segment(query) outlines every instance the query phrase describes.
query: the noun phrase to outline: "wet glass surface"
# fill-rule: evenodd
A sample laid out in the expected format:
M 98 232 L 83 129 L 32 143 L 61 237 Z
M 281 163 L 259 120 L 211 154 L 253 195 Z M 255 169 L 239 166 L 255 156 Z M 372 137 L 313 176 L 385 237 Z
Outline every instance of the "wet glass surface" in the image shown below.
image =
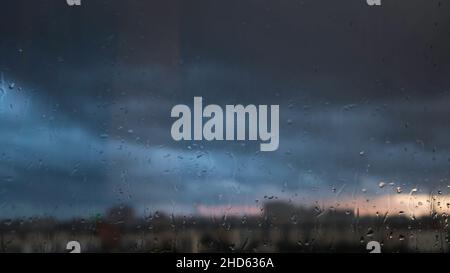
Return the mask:
M 370 6 L 363 0 L 336 1 L 314 0 L 181 1 L 93 0 L 70 6 L 64 1 L 17 0 L 1 2 L 0 20 L 0 252 L 65 252 L 69 241 L 78 241 L 83 252 L 366 252 L 369 241 L 379 242 L 383 252 L 448 252 L 449 244 L 450 96 L 450 4 L 445 1 L 382 1 L 382 6 Z M 260 130 L 252 140 L 251 133 L 228 140 L 217 140 L 239 125 L 226 127 L 226 105 L 255 105 L 254 118 L 241 123 L 245 128 L 261 128 L 262 106 L 279 105 L 279 145 L 271 151 L 262 151 Z M 182 104 L 192 110 L 192 135 L 195 130 L 195 97 L 201 97 L 203 110 L 209 105 L 217 105 L 223 114 L 216 124 L 224 133 L 209 141 L 204 130 L 200 140 L 176 140 L 171 133 L 176 117 L 170 115 L 174 106 Z M 203 115 L 201 127 L 211 118 Z

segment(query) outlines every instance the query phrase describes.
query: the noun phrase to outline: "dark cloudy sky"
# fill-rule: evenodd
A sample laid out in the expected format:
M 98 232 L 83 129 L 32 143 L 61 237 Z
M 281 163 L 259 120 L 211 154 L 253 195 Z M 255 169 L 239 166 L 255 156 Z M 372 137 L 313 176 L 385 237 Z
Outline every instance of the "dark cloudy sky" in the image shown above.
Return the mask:
M 178 213 L 194 213 L 198 205 L 213 206 L 259 205 L 268 197 L 311 204 L 336 196 L 336 188 L 341 198 L 358 195 L 372 197 L 387 194 L 387 190 L 378 188 L 379 181 L 391 182 L 408 192 L 414 187 L 424 194 L 439 190 L 448 191 L 450 163 L 450 2 L 434 0 L 382 0 L 382 7 L 368 7 L 364 0 L 228 0 L 224 1 L 142 0 L 82 0 L 82 7 L 68 7 L 63 0 L 2 1 L 0 12 L 0 72 L 3 78 L 0 89 L 0 217 L 47 215 L 66 217 L 98 213 L 115 204 L 125 203 L 134 206 L 139 213 L 160 210 Z M 192 105 L 194 96 L 203 96 L 205 104 L 280 104 L 280 149 L 275 152 L 259 152 L 259 144 L 252 142 L 174 142 L 170 135 L 170 109 L 178 103 Z

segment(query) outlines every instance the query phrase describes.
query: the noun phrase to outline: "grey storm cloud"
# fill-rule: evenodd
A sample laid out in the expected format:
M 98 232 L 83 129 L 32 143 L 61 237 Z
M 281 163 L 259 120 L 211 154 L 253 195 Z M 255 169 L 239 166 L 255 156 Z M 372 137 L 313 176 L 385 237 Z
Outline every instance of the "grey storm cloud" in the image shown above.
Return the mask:
M 0 71 L 4 76 L 0 110 L 0 204 L 2 216 L 49 215 L 64 217 L 102 212 L 116 203 L 129 203 L 139 211 L 164 209 L 186 213 L 195 212 L 195 205 L 247 205 L 271 195 L 284 200 L 306 197 L 321 199 L 333 196 L 332 188 L 343 189 L 342 196 L 363 189 L 376 196 L 379 181 L 393 182 L 404 187 L 417 187 L 424 192 L 446 187 L 448 183 L 450 158 L 449 133 L 449 66 L 448 5 L 408 0 L 408 9 L 396 2 L 388 2 L 382 11 L 370 10 L 363 1 L 353 0 L 344 5 L 339 1 L 228 1 L 213 3 L 209 1 L 126 1 L 93 1 L 80 11 L 68 11 L 63 4 L 54 5 L 47 1 L 11 1 L 7 4 L 9 12 L 0 17 Z M 280 148 L 275 152 L 263 153 L 254 142 L 174 142 L 170 135 L 170 109 L 177 104 L 192 105 L 194 96 L 202 96 L 207 104 L 280 104 Z M 24 10 L 21 5 L 36 7 Z M 421 16 L 426 11 L 434 16 Z
M 191 211 L 196 204 L 251 203 L 268 195 L 290 196 L 294 193 L 323 196 L 331 194 L 331 188 L 349 184 L 359 188 L 375 188 L 380 181 L 394 181 L 400 185 L 419 186 L 426 190 L 441 186 L 448 176 L 448 146 L 440 136 L 448 134 L 447 126 L 434 126 L 426 120 L 434 120 L 447 112 L 445 99 L 430 99 L 426 104 L 432 110 L 425 110 L 422 104 L 412 103 L 405 99 L 356 104 L 303 103 L 295 98 L 281 99 L 281 145 L 279 151 L 272 153 L 259 152 L 257 146 L 250 142 L 229 143 L 177 143 L 170 139 L 170 109 L 177 101 L 164 98 L 117 96 L 113 103 L 98 108 L 88 97 L 75 113 L 64 108 L 52 108 L 42 91 L 27 86 L 23 91 L 9 90 L 2 102 L 2 128 L 6 129 L 0 137 L 3 147 L 2 186 L 5 205 L 14 205 L 19 212 L 26 213 L 21 208 L 33 207 L 32 204 L 40 204 L 43 210 L 64 215 L 64 211 L 79 212 L 82 207 L 88 212 L 94 207 L 106 207 L 118 202 L 130 203 L 142 208 L 179 207 L 181 211 Z M 103 122 L 110 124 L 104 128 L 97 128 L 89 123 Z M 73 204 L 74 209 L 68 209 L 66 204 Z M 313 192 L 318 187 L 324 192 Z M 97 120 L 89 118 L 93 113 Z M 156 117 L 159 122 L 150 122 Z M 416 126 L 426 126 L 416 130 Z

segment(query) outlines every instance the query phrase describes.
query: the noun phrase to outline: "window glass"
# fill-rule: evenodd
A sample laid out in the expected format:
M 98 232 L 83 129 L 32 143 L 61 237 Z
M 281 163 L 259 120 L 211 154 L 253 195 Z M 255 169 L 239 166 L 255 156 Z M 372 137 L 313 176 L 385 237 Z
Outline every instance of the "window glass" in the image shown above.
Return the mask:
M 376 243 L 385 252 L 446 252 L 449 248 L 448 214 L 450 207 L 450 122 L 450 69 L 450 5 L 444 1 L 310 0 L 183 1 L 55 0 L 10 0 L 0 4 L 0 252 L 90 252 L 368 252 Z

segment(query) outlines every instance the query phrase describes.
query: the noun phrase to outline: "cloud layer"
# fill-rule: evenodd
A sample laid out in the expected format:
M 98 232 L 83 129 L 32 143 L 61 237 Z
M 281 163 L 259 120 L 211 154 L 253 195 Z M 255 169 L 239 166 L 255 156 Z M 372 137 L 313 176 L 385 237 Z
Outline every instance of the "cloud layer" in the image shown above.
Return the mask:
M 23 1 L 7 4 L 11 13 L 1 16 L 0 67 L 4 80 L 0 85 L 0 204 L 2 217 L 45 215 L 65 217 L 98 213 L 117 203 L 132 204 L 139 213 L 163 209 L 177 213 L 195 213 L 199 207 L 254 207 L 267 200 L 280 199 L 312 205 L 317 201 L 362 196 L 370 199 L 387 193 L 378 186 L 383 181 L 405 189 L 418 188 L 421 194 L 447 189 L 450 166 L 449 122 L 450 104 L 448 70 L 449 64 L 448 7 L 408 0 L 408 9 L 390 2 L 379 13 L 354 0 L 344 5 L 322 1 L 257 1 L 212 3 L 200 0 L 188 5 L 183 1 L 169 1 L 165 3 L 129 1 L 126 5 L 117 1 L 92 1 L 80 11 L 68 11 L 64 5 L 41 2 L 33 9 L 26 9 Z M 207 104 L 280 104 L 280 148 L 277 152 L 261 153 L 257 142 L 174 142 L 170 136 L 170 109 L 177 104 L 192 104 L 194 96 L 202 96 Z M 423 10 L 430 12 L 431 16 L 423 17 Z

